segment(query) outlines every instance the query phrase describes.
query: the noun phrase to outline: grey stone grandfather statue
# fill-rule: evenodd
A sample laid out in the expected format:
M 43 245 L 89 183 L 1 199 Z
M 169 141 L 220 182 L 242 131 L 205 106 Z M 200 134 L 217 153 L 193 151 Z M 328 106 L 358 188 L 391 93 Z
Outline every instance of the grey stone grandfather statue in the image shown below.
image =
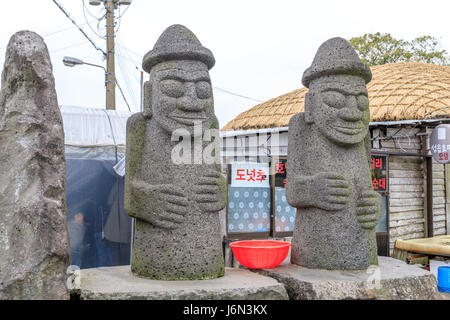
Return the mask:
M 289 133 L 287 191 L 287 199 L 290 205 L 298 208 L 294 231 L 291 258 L 291 263 L 311 268 L 338 270 L 355 270 L 378 264 L 375 228 L 381 213 L 381 198 L 372 188 L 370 166 L 369 101 L 366 86 L 372 76 L 369 67 L 361 62 L 354 49 L 344 38 L 332 38 L 321 45 L 310 68 L 305 71 L 302 81 L 309 90 L 305 99 L 305 111 L 292 117 L 289 124 Z
M 226 184 L 216 163 L 178 163 L 172 159 L 173 150 L 180 140 L 172 138 L 177 131 L 186 132 L 184 139 L 188 139 L 189 150 L 184 150 L 191 155 L 198 151 L 194 140 L 201 139 L 207 129 L 218 129 L 218 122 L 214 113 L 212 87 L 208 70 L 213 67 L 215 60 L 210 50 L 202 46 L 194 34 L 184 26 L 174 25 L 166 29 L 157 41 L 153 49 L 146 54 L 143 60 L 143 69 L 151 74 L 145 86 L 144 111 L 133 115 L 127 122 L 127 136 L 125 192 L 125 210 L 131 216 L 136 218 L 136 227 L 131 267 L 133 273 L 142 277 L 165 280 L 209 279 L 224 276 L 224 264 L 220 230 L 219 211 L 225 207 Z M 202 130 L 197 130 L 200 123 Z M 204 143 L 200 146 L 203 151 Z

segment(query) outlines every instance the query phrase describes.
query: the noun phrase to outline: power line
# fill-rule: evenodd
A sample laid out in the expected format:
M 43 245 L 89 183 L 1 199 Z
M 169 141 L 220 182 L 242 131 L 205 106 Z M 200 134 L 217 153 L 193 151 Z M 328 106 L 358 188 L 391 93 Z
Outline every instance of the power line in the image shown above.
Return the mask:
M 98 34 L 97 33 L 94 29 L 93 29 L 88 21 L 86 14 L 86 11 L 88 11 L 88 13 L 98 21 L 98 22 L 102 20 L 104 16 L 102 18 L 98 18 L 92 15 L 86 7 L 85 2 L 85 0 L 82 1 L 83 10 L 83 14 L 86 22 L 88 26 L 94 34 L 98 37 L 102 39 L 104 39 L 105 38 Z
M 124 49 L 126 52 L 127 57 L 124 57 L 122 53 L 122 58 L 123 58 L 132 62 L 135 66 L 137 70 L 141 71 L 141 70 L 138 66 L 142 65 L 141 64 L 132 58 L 129 53 L 133 53 L 141 59 L 142 59 L 143 56 L 137 53 L 136 53 L 129 49 L 125 46 L 121 44 L 122 42 L 122 41 L 121 37 L 117 36 L 117 41 L 116 46 L 120 47 L 119 49 L 120 51 L 120 48 Z M 121 52 L 123 52 L 122 50 Z
M 90 11 L 85 5 L 85 0 L 82 0 L 83 4 L 83 6 L 90 16 L 96 19 L 96 20 L 98 19 L 97 16 L 93 15 Z
M 97 30 L 101 35 L 102 33 L 102 31 L 100 25 L 101 21 L 105 18 L 106 18 L 106 11 L 102 16 L 102 17 L 97 20 L 97 24 L 96 26 Z M 102 37 L 102 39 L 106 39 L 106 29 L 105 31 L 105 36 Z
M 257 102 L 261 103 L 264 102 L 264 101 L 256 99 L 239 94 L 231 91 L 214 86 L 213 87 L 213 88 L 228 94 L 242 98 L 243 98 Z M 126 50 L 127 52 L 128 58 L 123 56 L 123 54 L 121 57 L 130 61 L 137 65 L 138 63 L 128 55 L 128 52 L 132 53 L 142 58 L 142 55 L 141 55 L 137 53 L 118 43 L 117 46 L 122 48 Z M 137 69 L 139 70 L 140 69 L 136 66 Z
M 129 53 L 126 47 L 120 44 L 121 41 L 119 36 L 117 36 L 116 41 L 116 46 L 117 50 L 116 55 L 118 58 L 119 66 L 122 72 L 122 76 L 125 82 L 126 88 L 129 95 L 132 99 L 133 104 L 136 105 L 136 99 L 137 95 L 134 89 L 134 85 L 131 83 L 130 78 L 137 80 L 140 86 L 140 80 L 136 78 L 134 73 L 130 77 L 129 67 L 130 63 L 126 64 L 124 60 L 129 60 L 136 70 L 140 72 L 140 68 L 136 65 L 140 65 L 130 57 Z
M 121 25 L 121 19 L 125 13 L 126 13 L 130 6 L 130 5 L 127 6 L 125 10 L 121 13 L 121 7 L 120 4 L 118 9 L 119 11 L 119 16 L 117 17 L 118 23 L 117 30 L 116 28 L 116 33 L 118 33 Z
M 122 77 L 125 83 L 126 88 L 128 92 L 129 97 L 131 97 L 133 104 L 136 105 L 136 101 L 135 99 L 136 95 L 130 80 L 130 76 L 126 65 L 121 56 L 122 55 L 116 54 L 117 58 L 118 56 L 117 62 L 118 60 L 119 68 L 121 69 Z M 117 47 L 117 48 L 119 52 L 117 53 L 121 53 L 120 47 Z
M 83 41 L 83 42 L 71 45 L 61 48 L 60 48 L 50 51 L 50 53 L 52 53 L 63 50 L 79 46 L 86 44 L 88 43 L 85 41 Z
M 74 27 L 72 26 L 70 27 L 69 27 L 55 31 L 42 35 L 43 38 L 54 35 L 55 34 L 67 31 L 72 29 Z M 82 25 L 84 25 L 90 22 L 88 21 L 87 22 L 80 24 Z M 89 21 L 92 22 L 92 21 L 93 20 Z
M 228 94 L 239 97 L 243 98 L 257 102 L 261 103 L 264 102 L 264 101 L 256 99 L 239 94 L 231 91 L 214 86 L 213 87 L 213 88 Z M 141 58 L 142 58 L 143 55 L 131 50 L 124 46 L 118 43 L 117 46 L 118 46 L 124 49 L 128 52 L 133 54 Z M 128 59 L 127 58 L 122 56 L 122 58 L 126 59 L 131 61 L 137 64 L 135 60 L 133 59 L 127 54 L 128 55 Z
M 127 54 L 128 57 L 127 57 L 122 54 L 120 54 L 120 49 L 118 49 L 116 53 L 116 56 L 118 56 L 133 63 L 133 64 L 140 72 L 140 68 L 138 67 L 139 63 L 133 59 Z
M 128 52 L 132 53 L 137 56 L 141 58 L 143 57 L 143 55 L 136 52 L 122 45 L 118 44 L 120 46 L 128 51 Z
M 119 8 L 119 17 L 117 18 L 121 18 L 126 12 L 130 6 L 128 5 L 125 10 L 121 13 L 120 12 L 120 5 Z
M 93 45 L 95 49 L 102 52 L 104 57 L 106 57 L 107 61 L 106 77 L 107 89 L 107 99 L 106 108 L 108 109 L 109 104 L 108 103 L 108 85 L 109 87 L 108 80 L 111 84 L 112 81 L 118 87 L 122 95 L 123 99 L 127 105 L 129 111 L 132 112 L 122 89 L 119 84 L 116 77 L 114 76 L 114 64 L 112 67 L 112 71 L 109 70 L 109 57 L 112 53 L 112 61 L 114 61 L 114 51 L 109 49 L 110 43 L 108 39 L 107 43 L 107 47 L 108 53 L 107 53 L 96 45 L 95 43 L 77 23 L 70 16 L 66 10 L 55 0 L 53 1 L 58 7 L 71 21 L 79 30 L 89 42 Z M 95 18 L 98 20 L 97 27 L 102 19 L 106 17 L 107 29 L 113 27 L 113 32 L 112 36 L 114 37 L 114 25 L 116 24 L 114 20 L 114 8 L 112 8 L 112 12 L 113 13 L 109 12 L 111 8 L 106 6 L 107 3 L 105 2 L 106 13 L 100 18 Z M 83 12 L 86 22 L 91 30 L 96 35 L 101 38 L 106 38 L 111 35 L 108 34 L 104 37 L 102 37 L 95 32 L 90 25 L 86 16 L 86 9 L 90 15 L 94 17 L 85 6 L 85 1 L 83 0 Z M 124 66 L 123 61 L 120 60 L 119 63 L 127 83 L 128 75 L 124 73 L 126 73 L 126 69 Z M 114 91 L 112 94 L 112 109 L 115 109 L 115 104 Z M 67 48 L 76 46 L 81 44 L 75 44 L 68 47 L 58 49 L 53 51 L 62 50 Z M 113 79 L 107 79 L 111 74 L 113 75 Z M 107 20 L 112 18 L 113 19 L 112 23 Z M 126 11 L 126 10 L 118 17 L 120 18 Z M 112 45 L 114 46 L 114 41 Z M 129 90 L 129 92 L 133 90 Z
M 228 94 L 236 96 L 257 102 L 261 103 L 265 101 L 263 101 L 255 99 L 239 94 L 223 89 L 215 86 L 213 86 L 213 88 Z
M 42 38 L 46 38 L 53 35 L 70 30 L 74 27 L 72 26 L 67 28 L 66 28 L 50 32 L 43 35 L 42 34 Z M 1 47 L 0 46 L 0 50 L 4 49 L 8 46 L 6 45 Z M 83 25 L 87 23 L 84 23 L 80 25 Z M 89 21 L 92 22 L 94 21 Z M 59 50 L 61 49 L 56 49 Z
M 97 46 L 95 43 L 85 32 L 70 16 L 64 8 L 55 0 L 52 1 L 58 6 L 58 7 L 66 16 L 66 17 L 70 19 L 71 21 L 79 30 L 89 41 L 95 48 L 97 50 L 102 52 L 104 56 L 108 55 L 100 48 L 98 47 Z
M 124 100 L 127 105 L 129 111 L 131 112 L 130 106 L 129 105 L 120 86 L 119 83 L 118 83 L 116 78 L 115 77 L 115 82 L 117 85 L 121 93 Z
M 59 8 L 72 22 L 79 30 L 89 41 L 96 49 L 102 52 L 104 56 L 107 56 L 106 52 L 105 52 L 95 44 L 93 40 L 89 38 L 89 37 L 79 25 L 75 22 L 61 5 L 55 0 L 53 1 Z M 236 93 L 217 87 L 212 87 L 215 89 L 221 91 L 225 93 L 239 97 L 257 102 L 262 103 L 263 101 L 252 98 Z M 127 105 L 129 110 L 131 111 L 128 103 L 125 98 L 124 94 L 120 86 L 116 80 L 115 82 L 119 88 L 120 91 Z M 123 46 L 121 47 L 134 54 L 141 57 L 143 56 Z M 128 8 L 121 14 L 119 13 L 118 20 L 124 15 Z M 55 50 L 54 51 L 66 49 L 68 47 Z M 85 9 L 85 4 L 83 0 L 83 9 Z M 103 17 L 97 20 L 100 21 L 104 18 Z M 97 33 L 93 32 L 98 36 L 101 37 Z M 130 61 L 134 62 L 130 57 Z M 122 58 L 126 58 L 123 55 Z M 90 26 L 88 22 L 89 28 Z M 124 70 L 121 71 L 124 72 Z M 77 45 L 72 45 L 75 46 Z

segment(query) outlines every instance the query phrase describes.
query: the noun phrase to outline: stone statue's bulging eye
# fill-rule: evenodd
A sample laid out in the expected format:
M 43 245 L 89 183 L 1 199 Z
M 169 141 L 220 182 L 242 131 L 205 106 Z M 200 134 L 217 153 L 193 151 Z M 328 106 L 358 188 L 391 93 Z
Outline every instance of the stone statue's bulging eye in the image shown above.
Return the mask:
M 339 109 L 345 107 L 346 103 L 345 104 L 346 100 L 344 95 L 336 91 L 327 91 L 322 93 L 323 97 L 322 96 L 322 101 L 327 105 L 331 107 Z
M 178 98 L 184 95 L 184 86 L 183 82 L 176 80 L 172 79 L 168 79 L 166 80 L 162 80 L 160 84 L 161 90 L 162 93 L 167 96 L 175 98 Z
M 369 108 L 369 101 L 368 97 L 362 94 L 357 97 L 358 107 L 361 111 L 366 110 Z
M 196 90 L 198 98 L 202 99 L 206 99 L 210 97 L 211 97 L 212 93 L 211 85 L 206 81 L 200 81 L 196 83 Z

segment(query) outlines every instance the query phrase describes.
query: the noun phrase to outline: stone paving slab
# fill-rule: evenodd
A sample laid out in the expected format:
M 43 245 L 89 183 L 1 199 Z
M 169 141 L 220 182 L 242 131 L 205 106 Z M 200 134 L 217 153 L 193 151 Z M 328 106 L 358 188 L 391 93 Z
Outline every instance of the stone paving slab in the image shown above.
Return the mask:
M 132 274 L 129 266 L 117 266 L 86 269 L 80 270 L 80 290 L 72 290 L 72 294 L 76 293 L 82 300 L 136 300 L 140 299 L 153 300 L 287 300 L 288 296 L 283 285 L 272 278 L 260 275 L 245 269 L 237 268 L 225 268 L 225 276 L 216 279 L 204 280 L 164 281 L 139 278 Z
M 409 265 L 399 260 L 387 257 L 379 257 L 379 269 L 371 269 L 359 271 L 332 271 L 306 268 L 292 264 L 280 266 L 272 269 L 251 270 L 260 274 L 271 277 L 284 284 L 290 298 L 294 300 L 326 300 L 359 299 L 398 300 L 442 300 L 443 296 L 437 289 L 437 281 L 432 273 L 415 265 Z

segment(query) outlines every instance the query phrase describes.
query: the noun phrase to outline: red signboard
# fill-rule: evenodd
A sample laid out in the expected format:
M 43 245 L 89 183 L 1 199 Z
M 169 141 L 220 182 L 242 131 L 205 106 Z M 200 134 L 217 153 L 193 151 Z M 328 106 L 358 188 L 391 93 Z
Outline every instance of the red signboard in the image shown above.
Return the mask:
M 372 180 L 373 190 L 382 192 L 387 191 L 386 176 L 386 160 L 387 160 L 386 156 L 378 155 L 372 155 L 371 158 L 370 169 L 371 167 Z
M 373 189 L 382 192 L 387 191 L 386 176 L 386 156 L 377 155 L 373 155 L 371 158 L 370 169 L 371 167 Z M 275 186 L 286 188 L 286 180 L 287 164 L 287 160 L 282 159 L 275 163 Z
M 442 163 L 449 163 L 450 141 L 450 124 L 440 124 L 433 130 L 430 136 L 430 150 L 433 157 L 437 162 Z
M 230 182 L 233 187 L 269 187 L 269 163 L 248 163 L 234 163 L 230 168 Z
M 275 168 L 274 166 L 275 172 L 275 186 L 277 187 L 281 187 L 286 188 L 286 184 L 287 166 L 287 160 L 285 159 L 279 159 L 275 164 Z

